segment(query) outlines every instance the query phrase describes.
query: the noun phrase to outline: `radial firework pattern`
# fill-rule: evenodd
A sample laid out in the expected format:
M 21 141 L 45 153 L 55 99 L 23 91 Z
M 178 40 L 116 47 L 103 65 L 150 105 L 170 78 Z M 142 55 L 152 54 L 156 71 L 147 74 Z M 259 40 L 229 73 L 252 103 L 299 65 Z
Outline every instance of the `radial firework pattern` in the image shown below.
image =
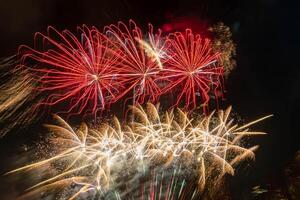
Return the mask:
M 40 33 L 35 33 L 35 40 L 37 44 L 40 38 L 42 42 L 41 49 L 24 46 L 20 46 L 20 53 L 22 56 L 22 64 L 20 67 L 28 69 L 34 74 L 35 80 L 41 85 L 35 90 L 48 94 L 44 102 L 40 103 L 52 106 L 62 102 L 67 103 L 68 108 L 63 112 L 75 114 L 86 112 L 90 109 L 93 114 L 98 110 L 103 109 L 108 105 L 117 99 L 116 94 L 124 88 L 115 77 L 118 72 L 117 66 L 122 58 L 113 42 L 103 34 L 99 32 L 96 28 L 89 29 L 88 27 L 84 26 L 79 29 L 80 37 L 78 38 L 71 32 L 67 30 L 60 32 L 49 26 L 47 35 Z M 24 65 L 31 60 L 36 61 L 37 65 L 35 67 Z
M 155 31 L 150 23 L 147 31 L 143 33 L 134 21 L 130 20 L 129 25 L 120 22 L 116 25 L 105 26 L 103 33 L 94 27 L 83 26 L 78 28 L 78 35 L 66 30 L 60 32 L 52 27 L 48 28 L 47 34 L 35 33 L 35 47 L 21 46 L 19 53 L 21 59 L 20 70 L 28 70 L 33 76 L 39 86 L 34 90 L 45 94 L 45 98 L 36 106 L 45 105 L 50 107 L 59 105 L 59 113 L 67 113 L 68 115 L 89 114 L 97 115 L 98 111 L 108 110 L 111 104 L 122 101 L 126 103 L 128 99 L 134 104 L 138 103 L 142 104 L 149 101 L 153 103 L 158 102 L 161 95 L 178 96 L 174 103 L 169 102 L 170 106 L 183 105 L 190 110 L 202 105 L 207 108 L 211 93 L 218 99 L 222 86 L 223 67 L 219 64 L 220 58 L 220 52 L 213 51 L 211 40 L 194 33 L 188 28 L 185 33 L 172 33 L 165 35 L 159 30 Z

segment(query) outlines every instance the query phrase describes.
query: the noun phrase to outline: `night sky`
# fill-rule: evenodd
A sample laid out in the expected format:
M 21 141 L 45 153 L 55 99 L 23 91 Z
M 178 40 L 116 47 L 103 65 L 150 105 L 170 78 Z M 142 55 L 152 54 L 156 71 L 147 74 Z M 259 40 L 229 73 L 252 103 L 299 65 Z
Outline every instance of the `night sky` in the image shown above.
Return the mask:
M 260 144 L 255 163 L 237 175 L 241 178 L 232 181 L 234 199 L 243 199 L 251 186 L 270 181 L 281 183 L 282 170 L 292 159 L 300 146 L 298 138 L 299 133 L 300 93 L 300 66 L 299 62 L 300 44 L 300 18 L 299 5 L 288 1 L 270 0 L 260 0 L 242 1 L 226 0 L 222 1 L 212 0 L 150 1 L 108 0 L 110 1 L 96 0 L 83 1 L 75 0 L 70 1 L 64 0 L 30 0 L 24 1 L 14 0 L 2 1 L 0 3 L 0 57 L 8 57 L 16 53 L 19 45 L 23 44 L 32 45 L 34 32 L 45 32 L 49 24 L 61 30 L 66 28 L 75 31 L 77 25 L 87 24 L 96 26 L 100 29 L 104 26 L 121 20 L 126 21 L 133 18 L 139 25 L 146 25 L 149 21 L 156 27 L 160 27 L 165 24 L 182 17 L 194 18 L 213 24 L 221 21 L 231 28 L 237 51 L 236 60 L 237 66 L 225 82 L 226 91 L 225 96 L 226 100 L 220 104 L 222 108 L 232 104 L 234 110 L 243 120 L 248 121 L 269 114 L 274 114 L 274 117 L 254 126 L 258 130 L 267 132 L 268 135 L 249 140 L 254 144 Z M 0 159 L 4 161 L 9 157 L 19 151 L 19 145 L 35 137 L 31 135 L 34 129 L 23 133 L 9 134 L 0 140 Z M 0 190 L 3 194 L 8 191 L 0 182 Z M 7 170 L 7 163 L 2 165 L 0 173 Z

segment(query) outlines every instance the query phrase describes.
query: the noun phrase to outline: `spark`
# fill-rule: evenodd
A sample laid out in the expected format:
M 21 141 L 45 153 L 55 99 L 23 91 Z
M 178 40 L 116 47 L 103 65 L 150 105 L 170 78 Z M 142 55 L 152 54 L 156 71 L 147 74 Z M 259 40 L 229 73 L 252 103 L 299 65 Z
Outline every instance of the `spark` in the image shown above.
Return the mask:
M 157 79 L 164 64 L 161 59 L 163 53 L 167 47 L 164 44 L 164 40 L 161 36 L 161 30 L 154 34 L 153 27 L 150 23 L 149 26 L 148 31 L 145 37 L 142 31 L 133 20 L 129 20 L 129 27 L 124 22 L 120 22 L 116 25 L 105 26 L 105 32 L 111 39 L 116 41 L 119 46 L 123 56 L 122 65 L 119 69 L 120 70 L 119 77 L 121 79 L 121 83 L 126 86 L 126 90 L 121 93 L 119 98 L 131 93 L 132 95 L 133 103 L 143 103 L 148 100 L 152 102 L 156 102 L 161 94 L 161 89 Z
M 56 115 L 55 117 L 59 125 L 46 125 L 55 136 L 53 139 L 56 155 L 44 160 L 18 168 L 6 174 L 34 171 L 44 166 L 64 166 L 60 169 L 55 170 L 60 172 L 50 176 L 28 189 L 29 192 L 44 191 L 58 187 L 64 182 L 75 185 L 79 188 L 69 199 L 75 198 L 92 191 L 96 193 L 100 190 L 104 193 L 114 186 L 114 180 L 121 176 L 125 166 L 128 173 L 138 173 L 140 168 L 151 167 L 165 168 L 176 165 L 188 169 L 193 167 L 192 162 L 196 165 L 196 172 L 194 176 L 198 178 L 198 189 L 202 191 L 212 175 L 219 178 L 228 173 L 234 176 L 234 166 L 246 158 L 253 158 L 256 146 L 248 148 L 242 146 L 241 139 L 246 136 L 266 134 L 262 132 L 252 132 L 248 130 L 250 126 L 271 116 L 269 115 L 240 126 L 234 123 L 230 117 L 231 107 L 198 119 L 190 118 L 188 114 L 179 109 L 167 112 L 163 115 L 159 115 L 159 110 L 152 104 L 148 103 L 145 109 L 139 105 L 129 107 L 134 119 L 123 126 L 115 117 L 111 123 L 102 124 L 99 128 L 90 128 L 84 123 L 77 129 L 72 128 L 66 121 Z
M 38 91 L 49 93 L 48 98 L 39 104 L 44 105 L 53 106 L 64 102 L 69 103 L 69 107 L 62 111 L 67 113 L 80 114 L 89 111 L 95 114 L 98 110 L 102 110 L 110 104 L 115 98 L 115 94 L 122 88 L 114 78 L 117 71 L 116 64 L 118 64 L 120 56 L 113 43 L 103 34 L 94 27 L 90 29 L 85 24 L 82 28 L 78 28 L 81 37 L 77 37 L 74 34 L 67 30 L 60 32 L 49 26 L 47 35 L 40 33 L 35 33 L 35 42 L 38 43 L 40 37 L 43 42 L 43 48 L 41 49 L 24 46 L 20 46 L 20 52 L 22 59 L 20 66 L 29 70 L 33 75 L 39 84 Z M 34 67 L 27 64 L 31 59 L 38 64 Z
M 1 80 L 4 81 L 0 83 L 0 89 L 1 93 L 0 98 L 0 123 L 2 128 L 0 128 L 0 137 L 4 136 L 4 135 L 13 130 L 16 131 L 18 126 L 23 127 L 27 124 L 35 122 L 38 114 L 35 110 L 29 103 L 36 102 L 40 99 L 39 93 L 35 91 L 36 84 L 33 79 L 28 70 L 12 70 L 10 69 L 16 65 L 18 61 L 15 56 L 9 58 L 4 60 L 0 60 Z
M 178 105 L 185 98 L 185 108 L 194 109 L 199 105 L 197 96 L 199 95 L 205 112 L 210 98 L 209 95 L 211 90 L 213 90 L 217 101 L 218 97 L 217 92 L 222 89 L 221 86 L 222 86 L 221 82 L 223 74 L 223 67 L 219 65 L 220 52 L 213 53 L 210 39 L 201 37 L 199 34 L 193 34 L 192 30 L 186 29 L 185 33 L 175 32 L 177 33 L 172 33 L 167 37 L 166 42 L 169 46 L 167 54 L 172 58 L 166 61 L 165 75 L 161 78 L 168 81 L 167 85 L 164 89 L 164 93 L 169 92 L 174 92 L 178 87 L 178 96 L 175 105 Z
M 37 106 L 48 106 L 52 110 L 59 110 L 55 114 L 80 115 L 86 115 L 93 114 L 96 118 L 98 112 L 107 111 L 111 105 L 121 101 L 126 105 L 128 100 L 132 100 L 132 104 L 143 104 L 147 102 L 157 103 L 161 96 L 171 94 L 177 96 L 175 104 L 170 101 L 173 107 L 184 103 L 186 109 L 192 110 L 201 105 L 206 110 L 213 90 L 217 101 L 222 87 L 223 68 L 220 63 L 220 52 L 213 51 L 211 41 L 194 33 L 188 28 L 184 34 L 176 32 L 164 36 L 160 30 L 154 31 L 153 25 L 149 24 L 147 31 L 144 31 L 131 19 L 128 25 L 122 22 L 106 26 L 102 32 L 94 27 L 90 28 L 84 25 L 78 28 L 79 34 L 73 34 L 70 30 L 59 31 L 52 27 L 48 28 L 47 34 L 35 33 L 35 47 L 21 46 L 19 52 L 21 59 L 19 69 L 26 70 L 35 84 L 33 90 L 46 97 L 37 102 Z

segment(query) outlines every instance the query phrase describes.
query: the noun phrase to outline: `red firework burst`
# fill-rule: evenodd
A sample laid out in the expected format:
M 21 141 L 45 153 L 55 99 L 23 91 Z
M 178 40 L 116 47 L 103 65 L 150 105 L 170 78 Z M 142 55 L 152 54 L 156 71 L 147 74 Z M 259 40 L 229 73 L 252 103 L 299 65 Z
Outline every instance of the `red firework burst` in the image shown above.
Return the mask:
M 77 37 L 68 30 L 60 32 L 52 27 L 48 28 L 47 36 L 41 33 L 35 33 L 35 42 L 41 36 L 44 45 L 41 51 L 36 48 L 31 48 L 23 45 L 20 50 L 26 50 L 22 54 L 23 63 L 29 59 L 38 62 L 36 66 L 29 68 L 36 78 L 40 86 L 38 90 L 44 92 L 49 92 L 50 94 L 43 104 L 50 105 L 55 105 L 60 103 L 69 104 L 68 108 L 63 111 L 67 113 L 78 114 L 89 111 L 96 113 L 99 109 L 103 109 L 115 100 L 121 86 L 118 82 L 116 76 L 118 72 L 117 64 L 119 64 L 121 56 L 118 52 L 114 42 L 94 28 L 89 29 L 86 25 L 79 29 L 80 37 Z
M 150 23 L 147 36 L 144 36 L 141 30 L 134 21 L 130 20 L 128 26 L 122 22 L 119 22 L 118 25 L 110 25 L 105 28 L 105 33 L 119 45 L 123 55 L 123 59 L 122 64 L 119 69 L 120 74 L 118 75 L 120 81 L 126 88 L 119 96 L 118 98 L 123 97 L 130 92 L 134 103 L 143 103 L 147 100 L 154 102 L 158 99 L 161 94 L 161 89 L 158 81 L 159 74 L 163 66 L 161 59 L 164 55 L 166 47 L 161 37 L 161 33 L 160 29 L 155 35 L 153 32 L 153 27 Z
M 175 104 L 178 105 L 185 98 L 185 108 L 196 109 L 198 98 L 200 98 L 204 108 L 204 111 L 207 106 L 210 98 L 208 93 L 213 90 L 217 100 L 218 96 L 217 92 L 218 92 L 222 85 L 220 80 L 221 80 L 223 73 L 223 69 L 218 63 L 220 53 L 213 52 L 210 39 L 203 38 L 198 34 L 193 34 L 190 29 L 186 29 L 185 33 L 175 32 L 177 33 L 172 33 L 167 37 L 166 42 L 169 46 L 167 54 L 172 58 L 167 60 L 164 70 L 164 74 L 160 78 L 169 82 L 163 91 L 165 93 L 173 91 L 178 93 L 177 99 Z
M 96 29 L 85 26 L 79 28 L 80 38 L 67 30 L 60 32 L 49 26 L 47 34 L 36 33 L 35 40 L 42 39 L 42 48 L 21 46 L 22 66 L 32 66 L 32 60 L 35 67 L 27 67 L 34 76 L 39 84 L 38 90 L 50 95 L 40 104 L 52 106 L 59 104 L 66 109 L 60 110 L 64 113 L 73 114 L 91 113 L 96 115 L 97 111 L 105 109 L 122 98 L 133 99 L 133 103 L 156 102 L 161 95 L 172 92 L 177 95 L 176 106 L 185 98 L 185 108 L 193 109 L 197 106 L 199 98 L 205 107 L 208 103 L 210 91 L 213 90 L 216 96 L 222 85 L 220 80 L 223 73 L 223 68 L 218 66 L 219 54 L 212 51 L 210 39 L 201 38 L 199 34 L 194 35 L 188 28 L 185 33 L 172 33 L 163 38 L 160 29 L 154 34 L 153 27 L 150 23 L 146 35 L 131 19 L 128 26 L 122 22 L 105 27 L 103 34 Z

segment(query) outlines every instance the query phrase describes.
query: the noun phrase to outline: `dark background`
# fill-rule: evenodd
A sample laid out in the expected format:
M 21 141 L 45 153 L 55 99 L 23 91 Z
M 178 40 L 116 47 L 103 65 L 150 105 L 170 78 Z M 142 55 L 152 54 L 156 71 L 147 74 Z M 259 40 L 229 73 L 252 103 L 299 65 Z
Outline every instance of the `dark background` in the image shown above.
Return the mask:
M 110 0 L 106 1 L 98 0 L 83 1 L 75 0 L 12 0 L 6 1 L 0 0 L 0 57 L 7 57 L 16 53 L 19 44 L 33 45 L 33 34 L 38 31 L 45 32 L 49 24 L 61 30 L 67 28 L 75 31 L 77 25 L 88 24 L 100 28 L 106 25 L 122 20 L 134 19 L 138 24 L 145 25 L 150 22 L 156 27 L 160 27 L 164 24 L 169 23 L 178 18 L 187 17 L 205 21 L 211 24 L 221 21 L 231 28 L 233 33 L 233 38 L 237 48 L 237 67 L 231 74 L 226 82 L 226 99 L 223 106 L 231 104 L 236 112 L 246 121 L 271 113 L 275 116 L 254 127 L 259 130 L 268 132 L 268 135 L 252 140 L 253 144 L 260 144 L 260 148 L 257 153 L 257 160 L 251 167 L 237 172 L 237 178 L 232 181 L 232 191 L 234 199 L 247 199 L 252 187 L 256 185 L 262 185 L 268 183 L 278 185 L 284 188 L 284 176 L 283 169 L 290 163 L 299 147 L 299 141 L 297 137 L 299 133 L 300 107 L 299 101 L 300 71 L 299 57 L 300 49 L 300 16 L 299 5 L 290 1 L 268 0 L 253 0 L 249 1 L 231 0 L 218 1 L 214 0 L 198 0 L 164 1 L 138 0 L 134 1 L 124 0 Z M 24 140 L 31 140 L 32 136 L 37 130 L 30 130 L 31 133 L 11 134 L 0 140 L 0 155 L 4 163 L 6 157 L 13 153 Z

